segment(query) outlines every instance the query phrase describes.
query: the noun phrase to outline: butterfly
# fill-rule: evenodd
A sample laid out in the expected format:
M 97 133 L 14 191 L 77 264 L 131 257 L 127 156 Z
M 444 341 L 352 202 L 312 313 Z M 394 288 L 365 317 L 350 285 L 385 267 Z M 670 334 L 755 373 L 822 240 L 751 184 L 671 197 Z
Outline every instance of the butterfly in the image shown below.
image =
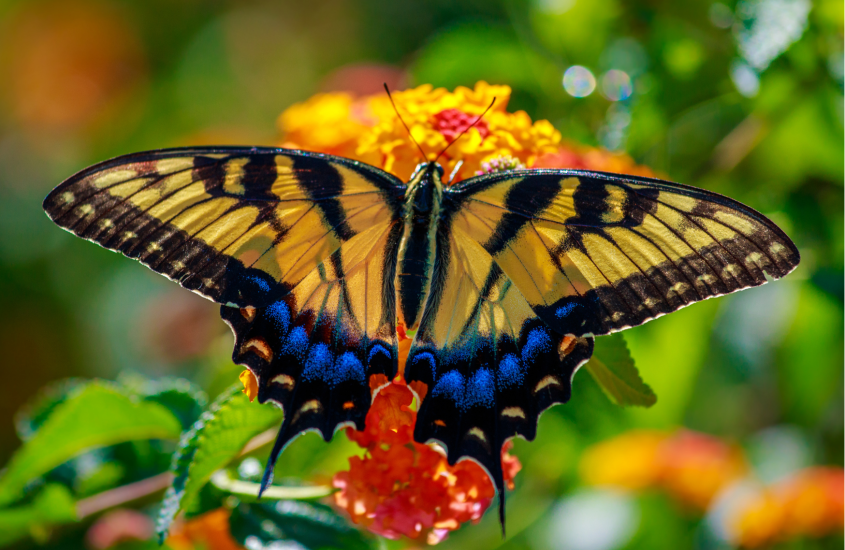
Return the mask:
M 773 222 L 747 206 L 715 193 L 656 179 L 575 170 L 539 169 L 499 172 L 443 185 L 443 169 L 435 162 L 422 162 L 407 183 L 378 168 L 349 159 L 306 151 L 255 147 L 189 147 L 125 155 L 90 167 L 67 179 L 48 195 L 42 206 L 54 222 L 77 235 L 135 259 L 186 288 L 221 304 L 221 315 L 235 333 L 233 361 L 246 366 L 258 380 L 258 401 L 280 405 L 286 413 L 262 481 L 262 490 L 270 484 L 276 459 L 294 436 L 316 429 L 327 441 L 343 425 L 361 429 L 375 393 L 396 376 L 400 366 L 398 330 L 413 338 L 402 375 L 421 400 L 413 438 L 419 442 L 440 441 L 450 463 L 469 457 L 484 467 L 495 482 L 504 523 L 503 443 L 517 435 L 533 440 L 541 411 L 570 399 L 572 375 L 591 357 L 595 337 L 633 327 L 690 304 L 783 277 L 800 262 L 797 247 Z

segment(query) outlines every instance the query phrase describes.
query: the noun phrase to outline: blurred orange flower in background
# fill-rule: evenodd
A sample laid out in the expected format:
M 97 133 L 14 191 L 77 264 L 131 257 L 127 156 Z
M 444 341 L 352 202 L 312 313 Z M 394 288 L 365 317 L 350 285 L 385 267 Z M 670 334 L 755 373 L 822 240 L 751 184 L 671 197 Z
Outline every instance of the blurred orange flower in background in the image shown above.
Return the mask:
M 633 490 L 662 489 L 689 509 L 704 513 L 715 506 L 718 526 L 730 542 L 741 547 L 754 548 L 801 536 L 818 537 L 843 530 L 845 475 L 841 468 L 817 467 L 805 469 L 769 487 L 762 487 L 750 477 L 753 473 L 740 447 L 711 436 L 687 430 L 673 432 L 653 431 L 632 431 L 595 445 L 585 451 L 580 462 L 580 475 L 585 483 Z
M 432 159 L 484 112 L 495 98 L 495 103 L 488 113 L 441 157 L 440 161 L 448 174 L 461 162 L 455 182 L 486 171 L 483 164 L 503 157 L 525 167 L 578 168 L 652 175 L 648 168 L 636 165 L 628 156 L 593 148 L 562 144 L 560 133 L 546 120 L 533 121 L 523 110 L 511 113 L 506 110 L 511 93 L 509 86 L 495 86 L 479 81 L 473 89 L 458 87 L 453 92 L 427 85 L 392 93 L 397 109 L 427 156 Z M 279 118 L 278 124 L 283 135 L 281 146 L 327 153 L 363 161 L 380 167 L 404 180 L 408 179 L 416 166 L 422 160 L 385 94 L 356 97 L 348 93 L 337 92 L 317 95 L 286 110 Z
M 229 524 L 230 510 L 219 508 L 176 525 L 166 540 L 167 545 L 174 550 L 243 550 L 243 546 L 239 545 L 231 535 Z
M 728 504 L 726 531 L 732 542 L 746 548 L 760 547 L 797 537 L 818 537 L 841 531 L 845 525 L 844 515 L 845 474 L 841 468 L 814 467 L 802 470 L 771 486 L 762 488 L 750 495 Z
M 121 112 L 122 101 L 146 76 L 146 61 L 140 41 L 135 30 L 118 11 L 102 4 L 82 1 L 55 2 L 21 3 L 19 11 L 8 19 L 0 43 L 6 98 L 16 119 L 29 130 L 61 131 L 82 129 L 110 113 Z
M 707 435 L 685 430 L 680 430 L 674 433 L 655 431 L 632 431 L 589 448 L 581 458 L 580 469 L 582 479 L 589 484 L 613 486 L 633 490 L 656 488 L 663 489 L 685 505 L 698 510 L 705 510 L 714 497 L 732 482 L 743 477 L 749 469 L 744 456 L 739 448 Z

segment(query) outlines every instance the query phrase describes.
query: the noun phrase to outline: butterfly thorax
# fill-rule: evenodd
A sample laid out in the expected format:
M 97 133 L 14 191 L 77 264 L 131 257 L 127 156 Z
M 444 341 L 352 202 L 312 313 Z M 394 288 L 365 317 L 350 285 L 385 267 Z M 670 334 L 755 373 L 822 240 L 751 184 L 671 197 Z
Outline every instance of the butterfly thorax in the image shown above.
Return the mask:
M 407 186 L 403 214 L 404 229 L 397 260 L 396 291 L 398 320 L 407 331 L 415 331 L 420 323 L 425 300 L 429 292 L 434 264 L 437 230 L 443 196 L 442 167 L 435 163 L 423 163 L 418 166 Z

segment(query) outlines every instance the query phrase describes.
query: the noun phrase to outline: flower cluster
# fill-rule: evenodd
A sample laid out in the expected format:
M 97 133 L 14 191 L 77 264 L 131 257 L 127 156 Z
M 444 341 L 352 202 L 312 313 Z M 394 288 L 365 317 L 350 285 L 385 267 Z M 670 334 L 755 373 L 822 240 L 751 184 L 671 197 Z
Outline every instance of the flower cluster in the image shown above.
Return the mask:
M 586 451 L 582 457 L 580 467 L 582 479 L 589 484 L 611 486 L 629 490 L 662 489 L 689 509 L 700 512 L 709 511 L 716 519 L 717 526 L 731 543 L 748 548 L 756 548 L 799 536 L 819 536 L 843 530 L 843 494 L 845 479 L 842 469 L 818 467 L 805 469 L 769 487 L 765 487 L 748 477 L 752 472 L 740 448 L 708 435 L 682 430 L 674 433 L 654 431 L 633 431 L 596 445 Z
M 167 545 L 174 550 L 243 550 L 242 546 L 235 541 L 230 532 L 229 521 L 230 511 L 224 508 L 219 508 L 176 525 L 167 539 Z
M 636 164 L 627 156 L 596 149 L 561 144 L 561 134 L 546 120 L 533 121 L 524 111 L 509 113 L 506 109 L 511 92 L 508 86 L 493 86 L 481 81 L 473 89 L 458 87 L 452 92 L 426 85 L 392 94 L 397 110 L 407 124 L 414 139 L 419 143 L 429 160 L 441 153 L 452 140 L 467 131 L 440 159 L 448 175 L 458 167 L 454 181 L 491 171 L 483 165 L 504 157 L 516 167 L 581 168 L 651 176 L 651 171 Z M 278 120 L 283 135 L 282 146 L 328 153 L 363 161 L 378 166 L 406 181 L 421 158 L 385 93 L 357 98 L 341 92 L 317 95 L 286 110 Z M 492 108 L 479 119 L 492 102 Z
M 336 505 L 346 510 L 354 522 L 365 525 L 371 532 L 396 540 L 402 535 L 434 544 L 443 540 L 450 531 L 469 521 L 478 521 L 490 505 L 495 494 L 494 486 L 484 469 L 474 462 L 466 460 L 450 466 L 443 451 L 437 446 L 417 443 L 412 439 L 417 413 L 411 408 L 415 395 L 401 380 L 401 375 L 378 393 L 367 416 L 365 429 L 359 432 L 347 427 L 347 436 L 366 451 L 363 457 L 350 457 L 350 469 L 336 474 L 332 482 L 339 490 L 334 496 Z M 507 487 L 513 489 L 513 479 L 521 467 L 520 461 L 508 453 L 509 443 L 502 450 L 502 463 Z
M 654 431 L 633 431 L 596 445 L 586 451 L 581 460 L 580 468 L 582 477 L 588 484 L 607 485 L 635 490 L 657 487 L 665 490 L 686 506 L 704 511 L 716 495 L 729 484 L 743 477 L 749 471 L 744 456 L 739 448 L 707 435 L 683 430 L 672 434 Z
M 725 527 L 729 538 L 739 546 L 750 548 L 766 546 L 800 536 L 818 537 L 831 533 L 841 532 L 845 524 L 843 517 L 845 510 L 843 492 L 845 485 L 845 475 L 840 468 L 814 467 L 800 471 L 770 487 L 757 487 L 727 502 L 724 516 L 728 519 Z

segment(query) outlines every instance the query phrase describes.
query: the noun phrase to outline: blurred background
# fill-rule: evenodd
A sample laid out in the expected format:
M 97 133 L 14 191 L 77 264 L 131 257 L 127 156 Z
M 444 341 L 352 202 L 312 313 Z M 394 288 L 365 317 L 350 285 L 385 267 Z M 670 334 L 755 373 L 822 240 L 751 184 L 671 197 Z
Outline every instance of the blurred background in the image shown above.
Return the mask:
M 589 376 L 576 376 L 572 401 L 543 415 L 535 442 L 516 441 L 514 452 L 524 465 L 509 505 L 510 539 L 502 541 L 493 515 L 450 536 L 442 547 L 572 549 L 721 547 L 712 510 L 704 514 L 656 489 L 633 493 L 597 488 L 586 482 L 578 463 L 591 445 L 634 429 L 675 430 L 683 426 L 740 448 L 758 479 L 767 484 L 810 465 L 843 465 L 843 1 L 835 0 L 666 1 L 662 0 L 323 0 L 311 2 L 6 0 L 0 6 L 0 198 L 0 366 L 7 382 L 0 386 L 0 464 L 19 446 L 14 413 L 51 383 L 71 377 L 129 379 L 186 378 L 212 398 L 235 380 L 241 369 L 229 361 L 232 338 L 213 305 L 128 260 L 60 231 L 39 206 L 46 192 L 77 170 L 116 155 L 154 148 L 203 144 L 275 145 L 281 139 L 275 122 L 282 110 L 323 90 L 377 94 L 383 81 L 396 90 L 424 83 L 452 88 L 481 80 L 513 87 L 509 111 L 524 110 L 534 119 L 549 119 L 570 142 L 624 152 L 666 178 L 726 194 L 768 215 L 793 238 L 803 255 L 799 269 L 780 282 L 696 305 L 624 333 L 643 378 L 659 396 L 650 409 L 624 409 L 611 404 Z M 349 442 L 324 443 L 309 433 L 287 450 L 279 468 L 303 477 L 328 475 L 344 466 Z M 127 482 L 166 468 L 169 459 L 158 457 L 139 470 L 112 471 L 105 485 Z M 789 548 L 842 548 L 840 535 L 798 541 Z

